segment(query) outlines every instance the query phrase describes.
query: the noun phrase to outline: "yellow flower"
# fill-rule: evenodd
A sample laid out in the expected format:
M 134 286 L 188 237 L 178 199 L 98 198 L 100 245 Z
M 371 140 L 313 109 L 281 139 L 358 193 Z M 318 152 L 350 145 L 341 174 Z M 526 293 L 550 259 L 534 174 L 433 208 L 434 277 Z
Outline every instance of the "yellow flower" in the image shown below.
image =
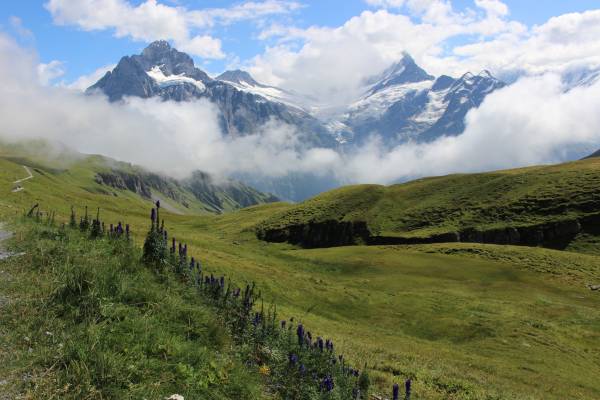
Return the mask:
M 259 373 L 263 375 L 268 376 L 270 373 L 270 369 L 267 365 L 263 365 L 259 367 Z

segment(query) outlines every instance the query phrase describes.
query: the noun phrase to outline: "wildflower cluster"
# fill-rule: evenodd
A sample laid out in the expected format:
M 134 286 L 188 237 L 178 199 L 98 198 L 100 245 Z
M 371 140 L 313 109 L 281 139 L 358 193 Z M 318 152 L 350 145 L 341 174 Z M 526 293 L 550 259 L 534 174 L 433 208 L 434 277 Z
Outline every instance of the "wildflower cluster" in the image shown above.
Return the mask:
M 344 399 L 368 399 L 368 387 L 359 387 L 359 381 L 364 374 L 348 365 L 342 355 L 336 355 L 334 341 L 320 337 L 313 338 L 312 332 L 306 331 L 302 323 L 297 323 L 292 319 L 278 322 L 276 306 L 265 306 L 260 292 L 254 283 L 237 286 L 224 276 L 205 270 L 197 258 L 188 256 L 188 246 L 172 237 L 167 251 L 168 236 L 162 220 L 159 224 L 160 203 L 158 201 L 150 214 L 151 225 L 144 246 L 144 261 L 151 265 L 159 264 L 167 267 L 195 287 L 201 297 L 215 307 L 218 316 L 229 329 L 234 339 L 241 349 L 245 349 L 242 355 L 249 367 L 256 368 L 267 380 L 270 387 L 284 399 Z
M 167 266 L 169 260 L 167 260 L 167 244 L 168 238 L 166 230 L 164 228 L 164 220 L 161 226 L 160 223 L 160 201 L 156 201 L 156 208 L 152 208 L 150 217 L 151 221 L 151 226 L 144 243 L 143 250 L 143 261 L 156 267 L 161 270 Z
M 224 276 L 205 270 L 197 258 L 188 256 L 188 245 L 169 237 L 164 225 L 164 220 L 160 220 L 160 204 L 158 200 L 150 214 L 151 225 L 144 243 L 142 260 L 146 265 L 153 266 L 161 274 L 169 270 L 194 287 L 199 295 L 215 308 L 218 317 L 227 327 L 241 350 L 240 356 L 244 358 L 248 367 L 254 368 L 263 376 L 271 390 L 284 399 L 297 400 L 364 400 L 369 399 L 370 380 L 366 367 L 361 371 L 348 364 L 342 354 L 336 354 L 334 342 L 330 339 L 314 336 L 302 323 L 291 318 L 277 322 L 276 305 L 265 307 L 261 294 L 254 283 L 237 286 Z M 96 218 L 90 221 L 87 208 L 77 224 L 75 209 L 71 209 L 69 226 L 88 234 L 90 238 L 127 239 L 122 243 L 130 243 L 130 227 L 119 222 L 106 228 L 104 222 L 100 220 L 100 209 L 96 214 Z M 27 215 L 40 221 L 42 214 L 36 204 Z M 405 383 L 405 400 L 410 400 L 412 380 L 408 379 Z M 396 383 L 392 389 L 392 400 L 399 400 L 400 388 Z M 48 223 L 54 220 L 54 213 L 48 213 Z
M 100 219 L 100 208 L 97 209 L 96 217 L 90 221 L 90 219 L 87 206 L 85 208 L 84 215 L 80 219 L 79 224 L 76 223 L 76 214 L 74 206 L 71 209 L 70 221 L 68 226 L 73 229 L 79 229 L 82 233 L 89 234 L 90 239 L 99 239 L 105 237 L 109 239 L 122 239 L 129 241 L 131 237 L 131 233 L 129 224 L 124 224 L 120 221 L 116 224 L 111 223 L 107 229 L 105 222 Z

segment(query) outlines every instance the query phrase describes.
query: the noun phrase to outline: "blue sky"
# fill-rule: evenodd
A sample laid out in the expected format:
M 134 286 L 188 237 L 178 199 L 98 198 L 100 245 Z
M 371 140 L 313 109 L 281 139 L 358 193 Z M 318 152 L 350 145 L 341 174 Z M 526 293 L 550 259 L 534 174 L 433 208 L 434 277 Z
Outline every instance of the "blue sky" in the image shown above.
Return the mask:
M 121 56 L 138 52 L 147 44 L 142 40 L 135 40 L 128 36 L 117 38 L 113 28 L 86 31 L 75 24 L 59 25 L 54 22 L 51 13 L 44 7 L 46 0 L 29 0 L 25 1 L 5 1 L 0 3 L 0 23 L 3 31 L 7 32 L 17 39 L 22 46 L 34 49 L 38 54 L 41 62 L 46 63 L 57 60 L 63 63 L 64 75 L 59 79 L 69 82 L 82 75 L 88 74 L 102 66 L 116 63 Z M 194 56 L 197 63 L 210 73 L 220 72 L 237 57 L 242 63 L 263 52 L 268 45 L 274 45 L 273 39 L 261 40 L 256 37 L 266 25 L 274 23 L 301 28 L 316 26 L 337 27 L 364 11 L 376 9 L 361 0 L 298 0 L 303 6 L 288 13 L 269 16 L 255 20 L 243 20 L 229 24 L 211 27 L 202 32 L 220 40 L 225 57 L 221 59 L 206 59 L 199 56 Z M 600 0 L 552 0 L 548 1 L 528 0 L 506 0 L 510 13 L 510 19 L 520 22 L 530 27 L 536 24 L 543 24 L 551 17 L 571 12 L 579 12 L 600 7 Z M 178 5 L 189 10 L 212 8 L 228 8 L 242 3 L 238 1 L 212 0 L 159 0 L 158 2 L 168 6 Z M 451 3 L 456 11 L 460 11 L 473 6 L 473 0 L 456 0 Z M 461 43 L 461 37 L 451 39 L 450 43 Z M 140 0 L 130 2 L 133 7 L 142 4 Z M 16 26 L 15 16 L 21 21 L 20 27 Z M 400 13 L 406 10 L 395 10 Z

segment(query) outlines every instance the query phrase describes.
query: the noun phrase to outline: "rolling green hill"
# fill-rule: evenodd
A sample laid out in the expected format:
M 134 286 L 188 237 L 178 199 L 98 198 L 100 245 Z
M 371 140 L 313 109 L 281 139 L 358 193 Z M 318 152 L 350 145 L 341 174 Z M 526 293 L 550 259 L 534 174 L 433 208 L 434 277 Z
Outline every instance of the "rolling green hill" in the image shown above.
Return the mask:
M 274 215 L 259 226 L 259 236 L 269 241 L 288 241 L 311 247 L 323 247 L 364 242 L 375 244 L 396 244 L 438 242 L 471 242 L 538 245 L 563 249 L 570 246 L 595 252 L 595 244 L 600 243 L 594 238 L 600 231 L 600 159 L 594 158 L 560 165 L 535 167 L 476 174 L 454 175 L 421 179 L 407 183 L 390 186 L 364 185 L 346 187 L 323 194 Z
M 210 175 L 197 171 L 185 180 L 178 180 L 150 172 L 140 167 L 98 155 L 83 155 L 63 149 L 58 151 L 44 151 L 47 144 L 32 142 L 25 145 L 0 145 L 0 168 L 3 172 L 2 179 L 8 184 L 28 175 L 22 166 L 27 166 L 37 178 L 29 181 L 25 188 L 31 185 L 36 186 L 43 182 L 60 182 L 68 185 L 68 190 L 75 189 L 108 197 L 135 199 L 150 201 L 160 199 L 170 212 L 183 214 L 206 213 L 220 213 L 258 204 L 276 201 L 274 196 L 262 193 L 240 182 L 231 180 L 215 181 Z M 19 184 L 13 184 L 11 190 L 17 188 Z M 47 157 L 40 156 L 49 153 Z
M 208 213 L 201 202 L 186 208 L 176 202 L 172 205 L 190 213 L 163 212 L 171 235 L 188 243 L 190 253 L 199 259 L 208 273 L 224 274 L 236 282 L 256 282 L 268 302 L 275 302 L 282 317 L 297 317 L 315 334 L 333 338 L 338 349 L 355 365 L 367 364 L 376 393 L 388 393 L 391 384 L 413 377 L 415 399 L 600 399 L 600 349 L 600 295 L 586 285 L 600 283 L 600 259 L 597 255 L 596 235 L 583 229 L 585 220 L 600 210 L 596 205 L 600 164 L 597 159 L 580 162 L 491 173 L 430 178 L 391 187 L 372 185 L 342 188 L 298 205 L 282 203 L 263 204 L 222 214 Z M 96 170 L 83 166 L 68 170 L 54 161 L 29 165 L 35 178 L 23 182 L 24 191 L 11 192 L 14 179 L 28 176 L 12 153 L 0 159 L 0 218 L 9 221 L 38 201 L 45 210 L 56 210 L 58 221 L 68 221 L 71 205 L 75 205 L 79 216 L 84 206 L 99 207 L 105 220 L 130 222 L 136 243 L 144 239 L 150 200 L 129 190 L 112 188 L 95 182 Z M 423 238 L 473 228 L 482 230 L 537 226 L 576 219 L 582 228 L 563 251 L 534 247 L 455 242 L 400 245 L 345 246 L 330 248 L 304 249 L 291 243 L 275 243 L 259 240 L 255 232 L 275 229 L 285 232 L 291 226 L 327 222 L 332 245 L 339 236 L 339 222 L 348 222 L 345 233 L 354 241 L 368 241 L 374 238 Z

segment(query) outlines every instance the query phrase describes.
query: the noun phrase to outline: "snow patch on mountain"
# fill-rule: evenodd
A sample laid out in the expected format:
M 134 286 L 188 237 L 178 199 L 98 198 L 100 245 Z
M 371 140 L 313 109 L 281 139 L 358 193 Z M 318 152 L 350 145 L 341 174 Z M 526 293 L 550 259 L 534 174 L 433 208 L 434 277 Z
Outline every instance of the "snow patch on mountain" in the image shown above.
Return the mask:
M 415 92 L 420 92 L 431 88 L 433 81 L 424 81 L 399 85 L 389 86 L 374 93 L 369 93 L 364 97 L 350 105 L 346 115 L 353 118 L 368 117 L 376 117 L 380 116 L 393 104 L 403 99 L 409 94 Z
M 163 88 L 165 87 L 179 85 L 187 83 L 191 84 L 197 87 L 202 92 L 206 90 L 206 87 L 203 82 L 197 80 L 186 76 L 184 73 L 176 75 L 165 75 L 161 68 L 163 67 L 162 65 L 160 66 L 154 66 L 148 71 L 145 73 L 156 82 L 159 87 Z
M 304 96 L 297 93 L 272 86 L 265 85 L 257 82 L 247 71 L 234 70 L 236 71 L 227 71 L 215 78 L 220 81 L 225 82 L 239 90 L 257 95 L 271 101 L 283 104 L 287 106 L 292 107 L 308 113 L 309 105 L 314 101 L 307 96 Z
M 432 125 L 442 117 L 447 108 L 448 104 L 445 98 L 449 91 L 448 89 L 444 91 L 430 91 L 428 94 L 428 102 L 424 110 L 419 114 L 413 117 L 412 120 L 417 123 L 422 124 Z

